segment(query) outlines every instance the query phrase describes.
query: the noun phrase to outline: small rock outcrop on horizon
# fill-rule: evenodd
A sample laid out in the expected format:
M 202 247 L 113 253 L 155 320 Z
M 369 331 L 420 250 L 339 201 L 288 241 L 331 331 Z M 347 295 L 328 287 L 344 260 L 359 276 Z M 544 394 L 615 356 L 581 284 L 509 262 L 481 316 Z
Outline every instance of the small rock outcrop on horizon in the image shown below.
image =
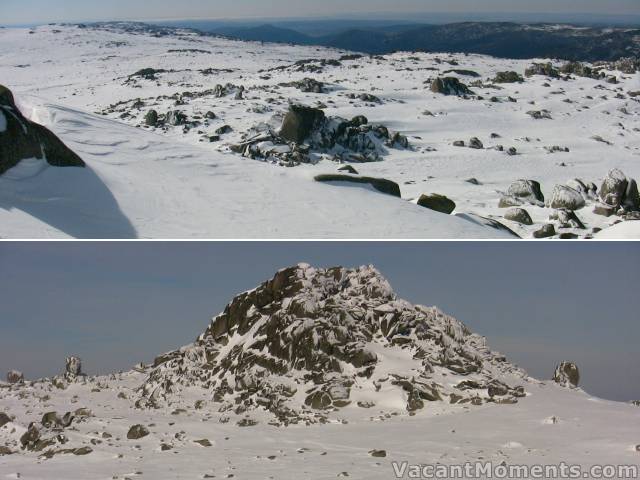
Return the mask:
M 66 358 L 65 372 L 64 376 L 66 380 L 71 381 L 75 380 L 79 377 L 84 375 L 82 372 L 82 368 L 81 359 L 75 356 L 71 356 Z
M 22 160 L 35 158 L 46 160 L 49 165 L 59 167 L 85 167 L 84 161 L 61 141 L 58 137 L 45 127 L 29 120 L 24 116 L 16 105 L 13 94 L 7 87 L 0 85 L 0 175 L 16 165 Z
M 448 402 L 453 404 L 514 403 L 525 394 L 523 384 L 507 385 L 504 379 L 519 379 L 524 383 L 525 373 L 486 346 L 484 338 L 471 332 L 465 325 L 434 307 L 415 306 L 397 297 L 386 280 L 374 267 L 317 269 L 305 264 L 278 271 L 272 279 L 252 290 L 236 296 L 193 344 L 157 357 L 147 379 L 141 387 L 136 405 L 141 408 L 155 408 L 179 402 L 182 389 L 200 387 L 208 391 L 221 410 L 242 414 L 259 408 L 273 413 L 275 424 L 284 425 L 301 422 L 324 423 L 328 412 L 353 404 L 372 406 L 379 399 L 397 398 L 410 413 L 420 410 L 430 402 Z M 401 366 L 395 366 L 385 360 L 389 355 L 404 359 Z
M 578 387 L 580 379 L 579 371 L 577 365 L 571 362 L 563 361 L 557 366 L 553 377 L 553 381 L 563 386 L 568 387 Z
M 15 370 L 10 370 L 7 374 L 7 383 L 11 384 L 15 384 L 24 382 L 24 376 L 22 372 Z

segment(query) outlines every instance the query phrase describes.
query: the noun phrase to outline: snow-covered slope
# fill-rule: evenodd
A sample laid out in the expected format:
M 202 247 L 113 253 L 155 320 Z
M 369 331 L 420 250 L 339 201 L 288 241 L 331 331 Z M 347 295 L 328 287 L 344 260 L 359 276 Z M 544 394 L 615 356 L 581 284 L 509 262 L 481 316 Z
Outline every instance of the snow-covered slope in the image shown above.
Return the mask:
M 76 479 L 139 478 L 176 479 L 215 478 L 327 479 L 343 476 L 360 479 L 393 479 L 392 462 L 455 465 L 478 461 L 512 465 L 561 464 L 589 465 L 638 464 L 640 409 L 636 406 L 593 398 L 581 390 L 536 380 L 484 346 L 484 340 L 435 308 L 413 306 L 395 296 L 388 283 L 372 267 L 319 269 L 301 265 L 278 272 L 273 279 L 236 297 L 192 345 L 157 358 L 154 367 L 138 366 L 130 371 L 95 377 L 72 374 L 11 385 L 0 383 L 0 478 Z M 276 376 L 282 386 L 280 407 L 297 405 L 297 414 L 281 416 L 268 403 L 276 401 Z M 304 408 L 305 398 L 326 387 L 332 402 L 313 401 Z M 350 381 L 339 389 L 337 379 Z M 226 381 L 224 392 L 216 381 Z M 73 359 L 67 364 L 80 367 Z
M 487 56 L 408 53 L 363 58 L 332 49 L 241 42 L 174 31 L 162 37 L 116 25 L 99 29 L 69 26 L 47 26 L 34 29 L 0 29 L 0 78 L 12 90 L 28 116 L 47 124 L 89 164 L 88 172 L 47 172 L 20 182 L 8 180 L 33 175 L 34 165 L 1 178 L 2 236 L 247 237 L 367 237 L 376 238 L 491 237 L 505 233 L 410 204 L 423 194 L 442 193 L 456 202 L 456 212 L 496 218 L 526 238 L 546 223 L 555 223 L 557 231 L 585 236 L 620 219 L 593 214 L 593 201 L 576 213 L 587 229 L 561 228 L 550 207 L 525 205 L 535 225 L 528 226 L 503 218 L 506 210 L 497 204 L 512 183 L 521 178 L 538 180 L 547 199 L 556 185 L 577 178 L 600 185 L 610 169 L 618 168 L 631 178 L 639 178 L 639 101 L 640 74 L 604 71 L 618 82 L 575 76 L 568 80 L 535 75 L 520 83 L 489 83 L 499 71 L 523 72 L 533 61 L 495 59 Z M 230 149 L 255 127 L 285 113 L 290 102 L 323 107 L 326 116 L 350 118 L 358 115 L 407 136 L 410 148 L 388 148 L 377 162 L 353 164 L 361 175 L 386 178 L 399 183 L 404 201 L 342 184 L 316 185 L 312 177 L 339 169 L 331 154 L 319 156 L 319 162 L 289 169 L 244 158 Z M 444 75 L 457 77 L 470 86 L 477 96 L 469 99 L 430 92 L 430 79 Z M 163 118 L 173 110 L 187 116 L 148 127 L 145 117 L 152 108 Z M 478 137 L 485 147 L 481 149 L 454 147 L 452 142 Z M 534 119 L 527 111 L 549 111 L 551 119 Z M 319 94 L 314 83 L 295 84 L 307 77 L 323 84 Z M 516 147 L 517 155 L 506 155 L 507 148 Z M 553 146 L 570 149 L 548 153 Z

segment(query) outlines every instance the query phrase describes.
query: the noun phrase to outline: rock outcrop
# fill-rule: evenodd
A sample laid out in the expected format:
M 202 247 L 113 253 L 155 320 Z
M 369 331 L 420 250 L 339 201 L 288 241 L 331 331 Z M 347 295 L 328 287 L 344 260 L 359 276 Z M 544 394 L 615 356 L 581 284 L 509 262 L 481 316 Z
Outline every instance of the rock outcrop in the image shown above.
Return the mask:
M 15 384 L 24 382 L 24 376 L 22 372 L 15 370 L 10 370 L 7 374 L 7 382 L 10 384 Z
M 321 109 L 300 105 L 291 105 L 278 127 L 273 124 L 262 124 L 255 127 L 244 135 L 245 140 L 231 147 L 232 151 L 242 154 L 246 157 L 277 163 L 288 166 L 293 166 L 303 163 L 313 163 L 317 155 L 324 155 L 341 162 L 345 161 L 362 163 L 381 160 L 388 152 L 388 148 L 409 148 L 409 142 L 406 137 L 396 132 L 391 132 L 383 125 L 370 124 L 367 118 L 361 115 L 349 120 L 338 117 L 327 117 Z M 277 125 L 278 116 L 271 120 Z
M 438 77 L 431 82 L 431 91 L 438 94 L 458 96 L 472 95 L 473 93 L 468 86 L 455 77 Z
M 574 363 L 563 361 L 556 367 L 553 378 L 553 381 L 563 386 L 568 387 L 578 387 L 580 378 L 578 367 Z
M 29 120 L 23 115 L 16 105 L 12 92 L 4 86 L 0 85 L 0 175 L 18 164 L 21 160 L 30 159 L 44 159 L 49 165 L 59 167 L 85 167 L 83 160 L 63 143 L 57 136 L 45 127 Z
M 66 357 L 66 361 L 64 377 L 67 381 L 74 381 L 79 377 L 83 376 L 81 365 L 81 358 L 74 356 Z
M 464 404 L 480 404 L 485 402 L 512 403 L 525 393 L 522 385 L 508 386 L 504 378 L 524 380 L 524 373 L 507 362 L 503 356 L 488 349 L 483 338 L 470 332 L 462 323 L 433 307 L 415 306 L 397 297 L 386 280 L 372 267 L 315 269 L 305 263 L 279 271 L 273 278 L 254 289 L 236 296 L 220 315 L 216 316 L 205 331 L 193 344 L 157 357 L 146 381 L 139 389 L 138 408 L 151 408 L 180 403 L 182 389 L 200 387 L 209 391 L 213 401 L 220 403 L 220 411 L 242 415 L 256 409 L 270 411 L 276 424 L 324 422 L 330 411 L 355 403 L 363 393 L 368 396 L 366 407 L 379 394 L 387 399 L 392 396 L 405 403 L 407 411 L 412 412 L 425 407 L 427 403 L 442 401 Z M 401 365 L 390 365 L 384 359 L 387 354 L 405 358 Z

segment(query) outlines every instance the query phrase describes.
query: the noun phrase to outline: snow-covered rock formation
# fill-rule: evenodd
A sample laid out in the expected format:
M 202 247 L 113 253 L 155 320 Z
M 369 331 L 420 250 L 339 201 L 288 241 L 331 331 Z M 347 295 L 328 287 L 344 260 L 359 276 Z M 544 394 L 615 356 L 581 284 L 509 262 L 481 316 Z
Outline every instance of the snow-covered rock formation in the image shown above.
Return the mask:
M 281 271 L 255 289 L 236 296 L 193 344 L 157 357 L 148 378 L 140 390 L 139 407 L 158 407 L 178 401 L 183 390 L 196 386 L 207 390 L 223 410 L 239 414 L 256 409 L 266 409 L 275 416 L 277 423 L 326 422 L 326 412 L 351 405 L 368 408 L 378 405 L 402 404 L 409 413 L 426 407 L 429 402 L 447 402 L 453 404 L 514 403 L 524 395 L 524 372 L 506 361 L 505 357 L 487 348 L 484 338 L 469 331 L 464 324 L 433 307 L 415 306 L 397 297 L 389 284 L 374 267 L 316 269 L 304 263 Z

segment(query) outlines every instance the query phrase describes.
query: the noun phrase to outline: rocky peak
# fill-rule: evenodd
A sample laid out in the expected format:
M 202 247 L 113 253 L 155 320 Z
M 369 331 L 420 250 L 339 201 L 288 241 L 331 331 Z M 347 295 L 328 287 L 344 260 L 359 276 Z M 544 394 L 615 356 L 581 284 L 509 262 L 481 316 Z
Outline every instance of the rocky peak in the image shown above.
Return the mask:
M 179 392 L 186 387 L 199 386 L 210 391 L 215 402 L 220 402 L 222 411 L 233 410 L 237 415 L 259 407 L 273 413 L 279 422 L 318 421 L 325 417 L 317 412 L 348 406 L 378 392 L 381 399 L 390 395 L 401 398 L 409 412 L 424 408 L 424 401 L 446 400 L 452 403 L 514 402 L 525 390 L 508 386 L 499 379 L 503 373 L 510 373 L 522 378 L 523 373 L 486 347 L 483 337 L 471 333 L 465 325 L 434 307 L 415 306 L 397 297 L 387 280 L 372 265 L 352 269 L 339 267 L 323 269 L 300 264 L 278 271 L 274 277 L 256 288 L 236 296 L 196 340 L 194 344 L 156 358 L 152 371 L 140 391 L 139 407 L 157 407 L 166 402 L 179 401 Z M 396 357 L 403 359 L 397 362 L 387 360 Z

